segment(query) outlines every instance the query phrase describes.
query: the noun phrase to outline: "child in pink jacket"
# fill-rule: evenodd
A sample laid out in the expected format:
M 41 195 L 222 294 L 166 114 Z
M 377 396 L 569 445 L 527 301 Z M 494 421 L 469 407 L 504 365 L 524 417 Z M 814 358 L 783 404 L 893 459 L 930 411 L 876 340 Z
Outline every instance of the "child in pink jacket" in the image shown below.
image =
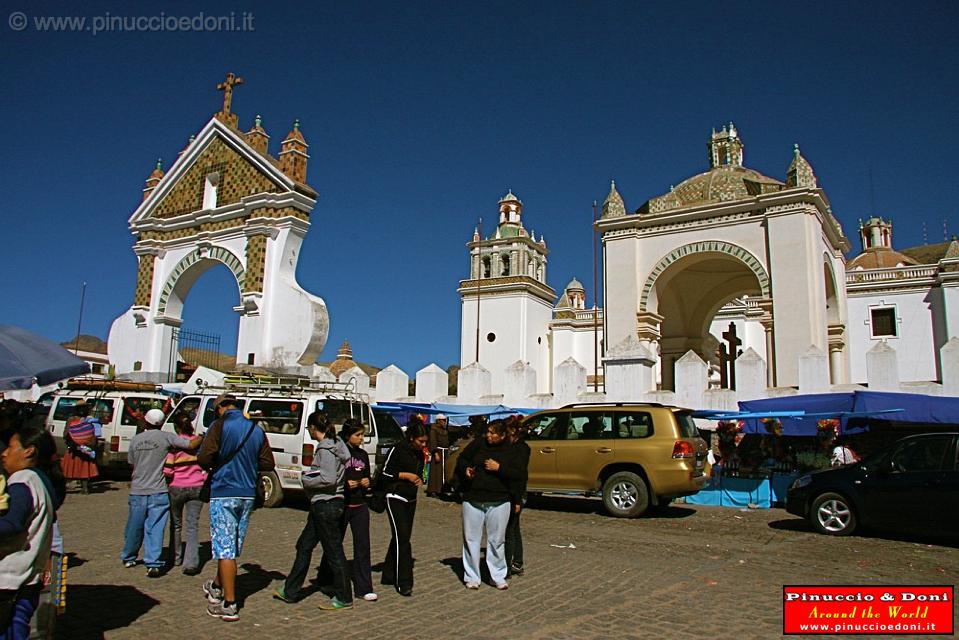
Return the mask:
M 176 450 L 168 453 L 164 465 L 163 473 L 169 481 L 169 487 L 171 522 L 171 546 L 174 551 L 175 565 L 182 566 L 184 575 L 195 575 L 199 573 L 198 541 L 198 522 L 203 503 L 200 499 L 200 493 L 208 475 L 197 463 L 197 450 Z M 180 436 L 191 437 L 194 431 L 193 425 L 188 415 L 180 413 L 173 417 L 174 428 Z M 185 524 L 186 539 L 185 550 L 180 537 Z M 186 512 L 185 521 L 183 516 L 184 508 Z

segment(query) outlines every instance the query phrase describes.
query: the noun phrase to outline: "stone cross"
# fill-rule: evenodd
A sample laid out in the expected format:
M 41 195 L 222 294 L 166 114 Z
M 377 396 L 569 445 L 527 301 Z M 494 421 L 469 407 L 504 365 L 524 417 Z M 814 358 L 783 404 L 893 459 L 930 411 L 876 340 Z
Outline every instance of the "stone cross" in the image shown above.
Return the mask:
M 229 72 L 226 77 L 226 81 L 217 85 L 218 90 L 224 91 L 223 113 L 228 115 L 231 111 L 232 95 L 234 86 L 240 85 L 244 82 L 242 78 L 237 76 L 233 73 Z
M 727 354 L 728 364 L 728 388 L 735 390 L 736 386 L 735 361 L 739 354 L 738 347 L 742 345 L 742 341 L 737 336 L 735 323 L 730 322 L 728 331 L 722 333 L 722 337 L 729 345 Z

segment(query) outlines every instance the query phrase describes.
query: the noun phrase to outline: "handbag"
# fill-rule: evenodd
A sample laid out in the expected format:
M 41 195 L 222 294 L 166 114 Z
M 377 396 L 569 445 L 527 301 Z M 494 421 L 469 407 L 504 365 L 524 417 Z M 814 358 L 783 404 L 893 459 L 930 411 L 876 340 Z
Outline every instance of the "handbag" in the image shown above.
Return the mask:
M 214 467 L 208 472 L 207 477 L 200 491 L 198 499 L 203 502 L 209 503 L 212 480 L 215 473 L 227 465 L 244 447 L 256 427 L 255 423 L 251 423 L 248 431 L 236 449 L 227 456 L 221 460 L 218 460 Z M 257 478 L 255 495 L 254 500 L 254 509 L 263 505 L 264 497 L 264 490 L 258 474 Z M 221 433 L 222 431 L 222 421 L 221 423 Z

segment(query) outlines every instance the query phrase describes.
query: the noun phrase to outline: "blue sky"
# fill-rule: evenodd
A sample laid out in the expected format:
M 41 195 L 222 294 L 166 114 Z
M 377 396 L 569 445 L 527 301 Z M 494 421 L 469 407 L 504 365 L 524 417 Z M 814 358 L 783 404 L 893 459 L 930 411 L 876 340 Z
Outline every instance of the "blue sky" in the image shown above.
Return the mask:
M 0 168 L 4 241 L 0 267 L 6 275 L 0 321 L 24 326 L 58 341 L 71 339 L 76 330 L 81 282 L 88 282 L 82 331 L 106 339 L 111 321 L 132 303 L 136 264 L 127 223 L 157 157 L 168 163 L 222 104 L 215 86 L 229 70 L 245 78 L 232 105 L 245 131 L 261 113 L 275 153 L 294 118 L 300 118 L 311 156 L 307 180 L 321 193 L 299 261 L 298 281 L 328 302 L 332 332 L 323 359 L 332 359 L 343 338 L 350 339 L 356 358 L 382 367 L 393 362 L 411 374 L 431 361 L 447 367 L 459 358 L 459 280 L 468 274 L 466 244 L 480 215 L 491 225 L 499 197 L 510 187 L 525 203 L 525 226 L 545 236 L 551 252 L 547 280 L 558 291 L 575 275 L 591 289 L 591 202 L 603 199 L 614 177 L 630 209 L 707 167 L 705 144 L 711 128 L 733 120 L 745 142 L 745 165 L 784 180 L 794 141 L 800 143 L 857 252 L 857 219 L 874 213 L 892 218 L 897 248 L 928 242 L 959 231 L 954 193 L 959 83 L 959 4 L 952 2 L 739 3 L 556 2 L 508 2 L 134 3 L 4 3 L 0 20 L 0 69 L 5 97 L 0 103 L 5 142 Z M 35 16 L 194 16 L 251 13 L 254 31 L 228 33 L 39 32 Z M 225 350 L 232 351 L 236 330 L 236 287 L 224 266 L 200 279 L 185 304 L 185 327 L 222 334 Z M 26 13 L 27 28 L 14 32 L 13 11 Z

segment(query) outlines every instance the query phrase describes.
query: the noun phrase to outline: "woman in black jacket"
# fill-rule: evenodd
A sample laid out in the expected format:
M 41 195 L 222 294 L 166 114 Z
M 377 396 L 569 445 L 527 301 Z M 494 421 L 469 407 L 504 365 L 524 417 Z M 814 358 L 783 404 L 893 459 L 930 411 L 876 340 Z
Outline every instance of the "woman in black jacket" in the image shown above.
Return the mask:
M 487 538 L 486 561 L 493 584 L 498 590 L 508 589 L 505 549 L 505 534 L 510 515 L 512 498 L 517 486 L 525 483 L 526 467 L 523 452 L 507 440 L 506 421 L 496 419 L 487 426 L 485 437 L 477 438 L 464 449 L 457 461 L 457 472 L 465 482 L 463 509 L 463 521 L 464 541 L 462 553 L 465 586 L 469 589 L 478 589 L 480 584 L 480 545 L 485 528 Z
M 382 583 L 394 586 L 400 595 L 411 596 L 413 585 L 413 560 L 410 540 L 415 513 L 418 490 L 423 483 L 422 477 L 425 459 L 424 454 L 428 439 L 428 432 L 422 420 L 414 415 L 407 427 L 404 441 L 393 447 L 387 456 L 382 473 L 387 485 L 387 511 L 392 535 L 387 555 L 383 565 Z

